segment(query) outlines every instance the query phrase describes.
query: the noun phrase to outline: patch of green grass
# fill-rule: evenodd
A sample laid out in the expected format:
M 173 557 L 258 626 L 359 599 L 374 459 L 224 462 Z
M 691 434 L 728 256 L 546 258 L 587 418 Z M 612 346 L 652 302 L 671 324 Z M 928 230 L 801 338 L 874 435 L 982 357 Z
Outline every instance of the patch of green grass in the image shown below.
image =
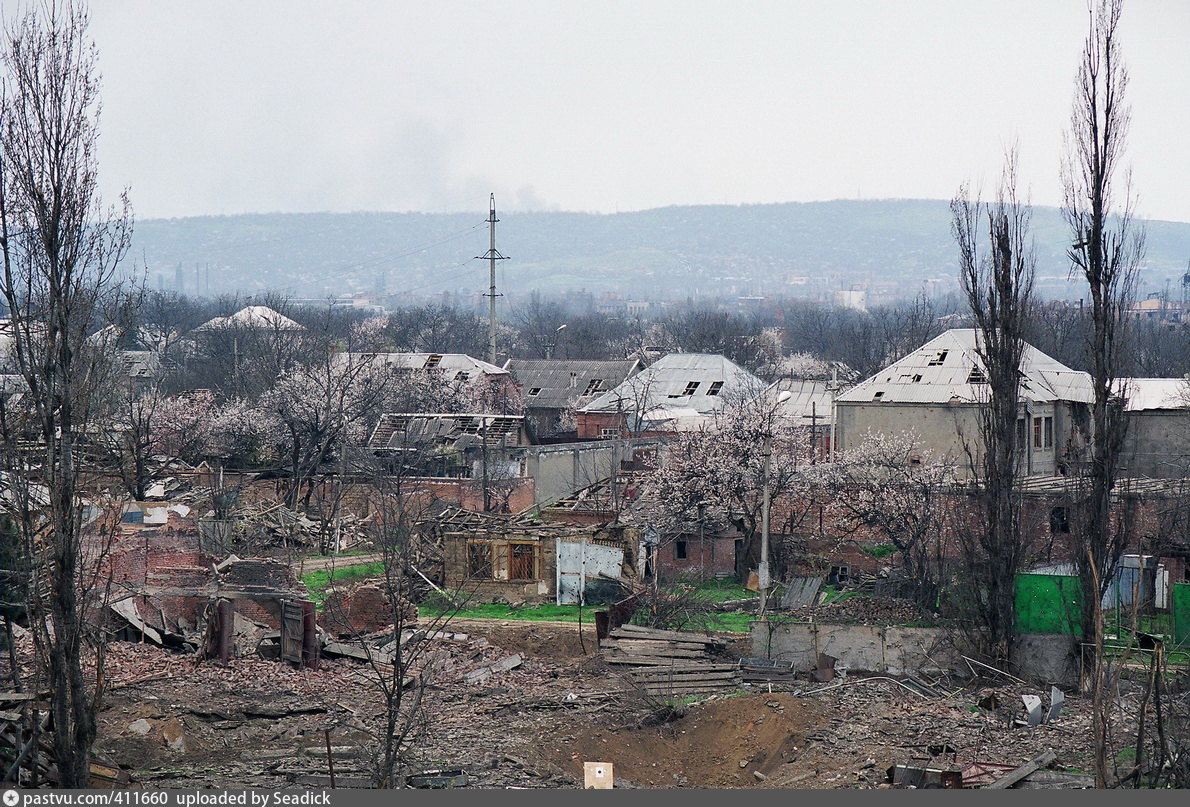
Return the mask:
M 1134 763 L 1136 758 L 1136 749 L 1131 746 L 1125 746 L 1116 754 L 1115 759 L 1116 763 L 1122 765 L 1129 765 Z
M 896 553 L 897 549 L 893 544 L 879 544 L 871 547 L 864 547 L 863 551 L 875 558 L 882 559 L 890 556 Z
M 382 576 L 384 572 L 384 565 L 382 561 L 365 564 L 313 571 L 301 576 L 301 580 L 306 586 L 310 594 L 310 599 L 314 601 L 320 609 L 326 596 L 326 591 L 333 583 Z
M 714 579 L 703 582 L 696 587 L 703 599 L 712 602 L 723 602 L 732 600 L 758 598 L 760 593 L 750 591 L 732 578 Z
M 751 623 L 756 620 L 756 615 L 752 613 L 731 612 L 714 614 L 708 617 L 708 629 L 716 631 L 743 632 L 749 632 L 751 628 Z
M 504 603 L 472 603 L 456 613 L 439 600 L 429 600 L 419 605 L 419 610 L 428 616 L 439 616 L 445 613 L 450 613 L 457 618 L 480 618 L 525 621 L 545 621 L 578 622 L 580 618 L 579 605 L 565 605 L 545 604 L 517 607 Z M 585 606 L 582 612 L 582 621 L 593 623 L 595 606 Z

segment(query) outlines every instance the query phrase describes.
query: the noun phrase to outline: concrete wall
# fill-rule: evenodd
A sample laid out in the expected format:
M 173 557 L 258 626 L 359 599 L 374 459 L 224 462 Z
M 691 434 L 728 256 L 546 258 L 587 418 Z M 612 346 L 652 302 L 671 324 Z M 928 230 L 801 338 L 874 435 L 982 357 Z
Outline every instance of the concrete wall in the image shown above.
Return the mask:
M 846 450 L 860 444 L 869 432 L 882 433 L 914 431 L 923 449 L 928 450 L 936 460 L 953 462 L 963 468 L 967 463 L 963 440 L 976 441 L 978 436 L 977 410 L 974 406 L 961 404 L 951 405 L 881 403 L 848 403 L 838 402 L 836 406 L 836 439 L 840 450 Z
M 633 458 L 633 449 L 642 441 L 634 440 L 601 440 L 593 442 L 556 444 L 530 447 L 524 450 L 525 474 L 535 480 L 535 506 L 548 505 L 619 472 L 622 462 Z
M 774 623 L 752 622 L 752 654 L 792 664 L 794 669 L 807 671 L 816 667 L 818 653 L 825 653 L 838 659 L 837 664 L 852 670 L 901 675 L 915 672 L 940 673 L 965 667 L 958 653 L 949 646 L 946 631 L 936 628 L 889 627 L 819 623 Z
M 975 461 L 980 462 L 982 442 L 979 437 L 979 407 L 972 404 L 914 404 L 872 401 L 861 403 L 837 403 L 837 441 L 841 451 L 858 445 L 869 432 L 878 433 L 914 431 L 923 449 L 928 450 L 936 459 L 953 462 L 961 473 L 970 474 L 970 465 L 964 443 L 972 445 Z M 1029 403 L 1022 406 L 1021 415 L 1025 421 L 1025 441 L 1021 472 L 1027 475 L 1053 475 L 1075 425 L 1070 406 L 1063 402 Z M 1038 447 L 1034 444 L 1033 421 L 1034 417 L 1054 419 L 1051 445 Z
M 824 653 L 836 657 L 838 665 L 856 671 L 905 675 L 920 672 L 935 674 L 951 671 L 970 672 L 960 653 L 951 644 L 946 630 L 938 628 L 828 624 L 824 623 L 767 623 L 752 622 L 751 641 L 753 655 L 792 664 L 794 670 L 807 671 L 816 668 L 818 653 Z M 1078 685 L 1077 638 L 1064 635 L 1026 634 L 1018 637 L 1012 651 L 1013 673 L 1021 678 L 1068 687 Z
M 1182 478 L 1190 474 L 1190 409 L 1178 410 L 1152 410 L 1129 412 L 1128 417 L 1128 431 L 1125 444 L 1123 462 L 1126 475 L 1156 478 Z

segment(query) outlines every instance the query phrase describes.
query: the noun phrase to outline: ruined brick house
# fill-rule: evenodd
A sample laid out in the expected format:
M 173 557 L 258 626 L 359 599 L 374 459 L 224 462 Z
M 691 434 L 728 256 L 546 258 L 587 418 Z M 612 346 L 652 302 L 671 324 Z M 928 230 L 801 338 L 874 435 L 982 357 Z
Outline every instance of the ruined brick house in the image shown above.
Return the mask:
M 211 615 L 210 608 L 218 600 L 230 601 L 229 615 L 237 625 L 257 625 L 273 629 L 280 628 L 283 603 L 298 603 L 308 594 L 286 563 L 261 558 L 217 557 L 205 551 L 195 515 L 187 506 L 165 502 L 131 502 L 120 508 L 114 520 L 110 514 L 94 521 L 86 532 L 88 546 L 100 559 L 100 570 L 112 584 L 108 597 L 114 617 L 113 628 L 169 646 L 198 646 Z
M 576 526 L 553 523 L 532 523 L 525 519 L 476 514 L 460 514 L 453 521 L 445 520 L 439 525 L 445 587 L 460 591 L 475 601 L 576 603 L 580 594 L 587 603 L 619 598 L 619 578 L 635 579 L 638 535 L 635 529 L 626 525 Z
M 604 393 L 618 386 L 641 370 L 637 359 L 613 361 L 603 360 L 553 359 L 539 360 L 509 359 L 505 366 L 521 386 L 524 394 L 525 414 L 529 428 L 535 442 L 547 442 L 577 439 L 575 412 Z

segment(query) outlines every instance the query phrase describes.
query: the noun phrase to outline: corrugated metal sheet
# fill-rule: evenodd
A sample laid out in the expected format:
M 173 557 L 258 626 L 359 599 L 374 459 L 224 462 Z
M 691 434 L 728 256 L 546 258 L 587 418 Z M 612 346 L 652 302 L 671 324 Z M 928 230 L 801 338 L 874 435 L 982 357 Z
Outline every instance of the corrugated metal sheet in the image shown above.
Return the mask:
M 1123 386 L 1127 396 L 1126 411 L 1163 410 L 1190 409 L 1190 378 L 1130 378 L 1124 380 Z
M 702 415 L 724 408 L 724 397 L 748 397 L 761 391 L 765 386 L 763 381 L 723 356 L 714 354 L 671 353 L 582 408 L 582 412 L 646 412 L 650 419 L 660 416 L 662 410 L 691 410 Z
M 987 400 L 988 386 L 983 382 L 983 369 L 977 353 L 977 332 L 973 329 L 953 329 L 945 332 L 840 396 L 837 401 L 844 403 L 890 402 L 897 403 L 979 403 Z M 1022 361 L 1020 394 L 1024 400 L 1035 402 L 1070 401 L 1089 402 L 1093 399 L 1089 374 L 1069 368 L 1027 344 Z
M 441 354 L 427 353 L 338 353 L 338 358 L 354 362 L 371 361 L 380 363 L 400 369 L 413 370 L 423 369 L 440 371 L 447 376 L 463 372 L 474 378 L 477 374 L 492 375 L 507 375 L 508 371 L 493 364 L 472 357 L 466 354 L 450 353 Z
M 578 405 L 616 387 L 637 371 L 640 362 L 636 360 L 608 361 L 584 360 L 524 360 L 512 359 L 505 366 L 524 390 L 526 406 L 532 407 L 566 409 Z

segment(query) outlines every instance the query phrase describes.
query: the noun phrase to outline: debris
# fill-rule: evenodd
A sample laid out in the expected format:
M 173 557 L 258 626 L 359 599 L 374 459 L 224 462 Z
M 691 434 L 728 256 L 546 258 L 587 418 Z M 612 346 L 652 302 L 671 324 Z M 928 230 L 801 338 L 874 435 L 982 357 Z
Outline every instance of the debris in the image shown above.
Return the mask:
M 460 769 L 455 770 L 433 770 L 407 776 L 405 781 L 410 787 L 426 789 L 447 789 L 468 786 L 468 775 Z
M 1022 684 L 1026 684 L 1027 682 L 1019 678 L 992 666 L 969 657 L 965 655 L 960 656 L 967 662 L 969 666 L 973 664 L 990 671 L 999 674 L 1016 682 Z M 972 669 L 972 675 L 978 675 L 973 668 Z
M 1056 758 L 1056 754 L 1052 750 L 1048 750 L 998 779 L 987 787 L 987 789 L 1007 789 L 1039 769 L 1053 762 Z
M 1035 727 L 1041 724 L 1042 720 L 1042 712 L 1041 707 L 1042 701 L 1041 697 L 1031 694 L 1025 694 L 1021 696 L 1027 713 L 1027 721 L 1029 726 Z
M 817 667 L 813 674 L 814 680 L 820 683 L 826 683 L 832 681 L 835 677 L 835 664 L 838 658 L 823 653 L 819 653 L 817 661 Z
M 1065 696 L 1062 690 L 1055 686 L 1051 686 L 1051 701 L 1049 709 L 1046 715 L 1045 722 L 1049 722 L 1059 717 L 1065 700 Z
M 931 789 L 961 789 L 963 785 L 963 776 L 961 771 L 930 767 L 926 767 L 902 764 L 898 764 L 889 768 L 887 772 L 888 781 L 895 786 Z

